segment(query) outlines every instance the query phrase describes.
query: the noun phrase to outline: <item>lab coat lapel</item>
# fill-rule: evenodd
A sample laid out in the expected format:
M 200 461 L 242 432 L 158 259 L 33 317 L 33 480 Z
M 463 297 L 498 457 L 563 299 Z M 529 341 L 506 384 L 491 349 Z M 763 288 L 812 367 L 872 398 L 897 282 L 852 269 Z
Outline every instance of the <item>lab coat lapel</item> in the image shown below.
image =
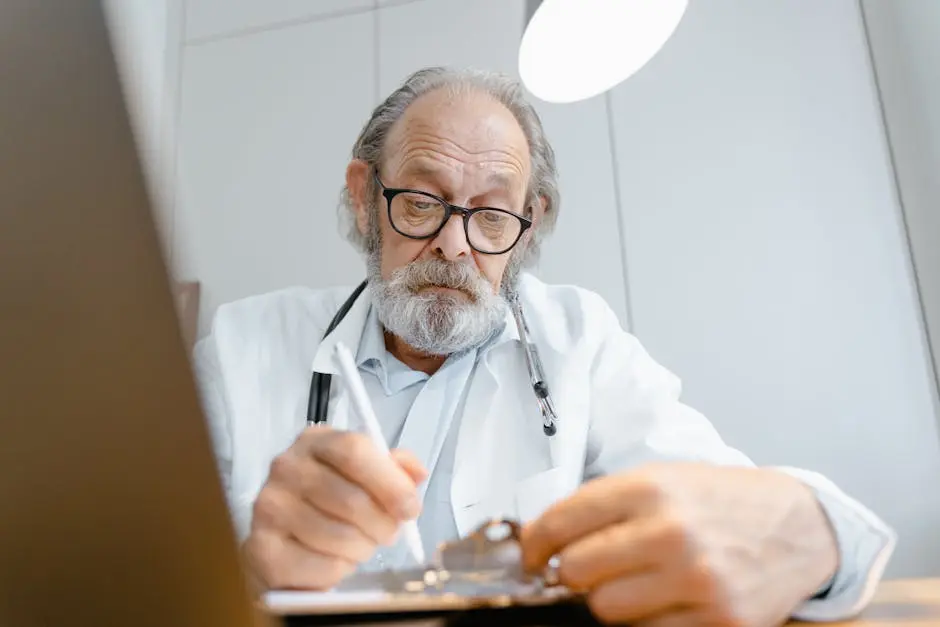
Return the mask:
M 496 399 L 496 392 L 499 386 L 496 373 L 490 363 L 490 358 L 494 351 L 502 350 L 508 345 L 518 345 L 519 334 L 511 313 L 507 311 L 504 322 L 503 330 L 493 346 L 480 357 L 478 366 L 475 370 L 459 427 L 458 442 L 456 447 L 453 470 L 455 485 L 461 468 L 467 465 L 468 457 L 472 459 L 477 456 L 473 453 L 481 450 L 480 445 L 495 427 L 492 409 Z
M 473 523 L 475 507 L 489 490 L 501 483 L 495 463 L 488 463 L 487 443 L 498 436 L 499 411 L 494 411 L 498 382 L 494 373 L 486 364 L 488 356 L 484 356 L 475 374 L 460 421 L 454 461 L 451 490 L 451 505 L 459 536 L 466 535 Z M 503 509 L 508 510 L 512 503 L 504 502 Z
M 530 384 L 521 345 L 516 339 L 495 347 L 483 357 L 473 379 L 460 426 L 455 456 L 451 495 L 454 518 L 460 535 L 468 533 L 485 517 L 506 515 L 516 517 L 519 513 L 519 496 L 520 482 L 547 473 L 557 466 L 560 458 L 559 434 L 549 439 L 541 430 L 541 417 Z

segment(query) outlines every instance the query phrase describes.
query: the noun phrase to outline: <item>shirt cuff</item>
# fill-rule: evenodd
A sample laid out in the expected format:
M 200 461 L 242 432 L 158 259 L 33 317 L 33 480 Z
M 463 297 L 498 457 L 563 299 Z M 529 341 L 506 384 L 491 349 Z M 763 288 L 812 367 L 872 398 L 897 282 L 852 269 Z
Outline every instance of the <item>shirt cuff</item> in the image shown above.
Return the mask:
M 821 594 L 803 603 L 793 614 L 794 619 L 817 622 L 844 620 L 857 615 L 870 603 L 896 544 L 897 538 L 896 533 L 871 511 L 838 489 L 831 481 L 820 475 L 803 470 L 791 468 L 777 468 L 801 480 L 813 490 L 835 533 L 840 559 L 838 570 L 833 578 L 820 589 Z

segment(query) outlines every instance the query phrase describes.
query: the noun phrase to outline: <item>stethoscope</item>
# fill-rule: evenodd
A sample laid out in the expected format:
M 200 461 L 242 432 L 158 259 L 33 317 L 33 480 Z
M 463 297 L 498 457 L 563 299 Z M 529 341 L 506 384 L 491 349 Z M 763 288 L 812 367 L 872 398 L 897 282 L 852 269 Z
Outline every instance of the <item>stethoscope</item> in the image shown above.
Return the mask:
M 535 346 L 529 339 L 529 331 L 518 296 L 514 295 L 508 299 L 511 310 L 521 338 L 527 368 L 532 388 L 542 415 L 544 432 L 548 437 L 556 434 L 558 417 L 554 409 L 548 386 L 545 379 L 543 367 Z M 326 424 L 332 374 L 313 371 L 308 399 L 307 425 Z M 367 281 L 363 281 L 341 306 L 331 321 L 323 336 L 324 341 L 345 317 L 367 285 Z

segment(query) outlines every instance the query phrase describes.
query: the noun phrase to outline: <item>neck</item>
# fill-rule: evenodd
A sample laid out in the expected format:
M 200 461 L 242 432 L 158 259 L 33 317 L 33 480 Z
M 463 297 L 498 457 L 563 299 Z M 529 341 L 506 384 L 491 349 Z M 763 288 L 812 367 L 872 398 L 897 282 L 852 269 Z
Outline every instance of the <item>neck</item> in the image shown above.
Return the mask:
M 430 355 L 417 350 L 412 347 L 396 336 L 384 330 L 384 337 L 386 349 L 397 359 L 412 369 L 423 372 L 429 375 L 433 375 L 443 364 L 446 360 L 448 356 L 434 355 Z

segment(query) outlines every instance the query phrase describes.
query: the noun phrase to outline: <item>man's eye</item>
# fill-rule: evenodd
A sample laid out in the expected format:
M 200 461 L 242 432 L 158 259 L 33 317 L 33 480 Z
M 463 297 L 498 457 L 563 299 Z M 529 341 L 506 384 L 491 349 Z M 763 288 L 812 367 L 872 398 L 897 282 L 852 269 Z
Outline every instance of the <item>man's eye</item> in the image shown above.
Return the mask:
M 414 213 L 425 213 L 434 211 L 440 208 L 440 204 L 435 201 L 435 200 L 418 195 L 410 195 L 402 197 L 409 212 Z
M 500 228 L 507 224 L 508 220 L 508 216 L 500 212 L 492 211 L 484 211 L 479 213 L 477 219 L 482 221 L 481 225 L 491 229 L 496 228 Z

